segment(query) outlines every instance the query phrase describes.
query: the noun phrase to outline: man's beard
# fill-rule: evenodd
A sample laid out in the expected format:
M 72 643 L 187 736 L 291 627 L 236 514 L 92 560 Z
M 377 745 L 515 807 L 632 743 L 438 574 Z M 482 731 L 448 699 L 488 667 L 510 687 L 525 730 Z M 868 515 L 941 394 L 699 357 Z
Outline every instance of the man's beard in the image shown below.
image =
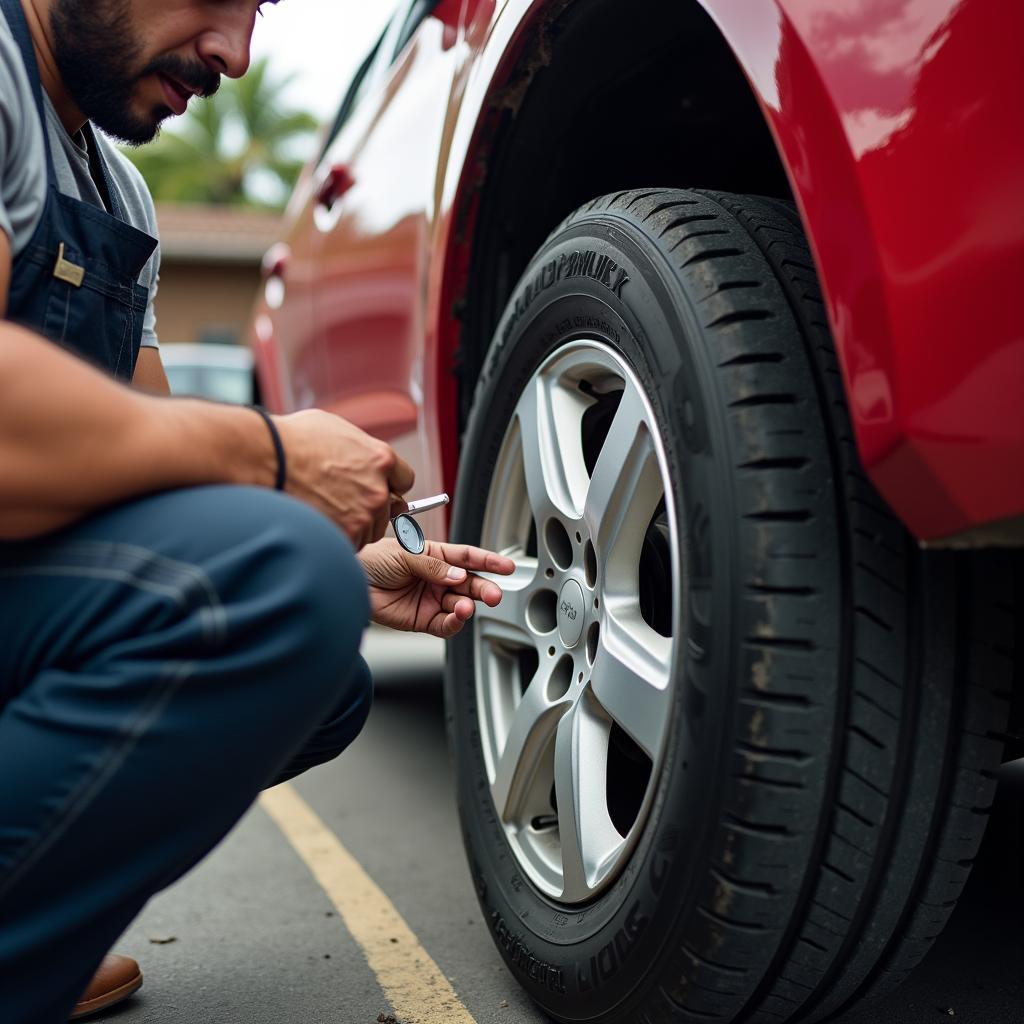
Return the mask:
M 144 144 L 156 136 L 161 121 L 174 114 L 167 104 L 157 104 L 146 115 L 133 111 L 132 98 L 137 83 L 148 74 L 162 73 L 193 89 L 201 95 L 210 96 L 219 88 L 220 76 L 198 60 L 190 61 L 173 54 L 161 55 L 141 67 L 142 45 L 131 25 L 130 0 L 55 0 L 50 14 L 55 58 L 64 84 L 79 109 L 106 133 L 129 144 Z

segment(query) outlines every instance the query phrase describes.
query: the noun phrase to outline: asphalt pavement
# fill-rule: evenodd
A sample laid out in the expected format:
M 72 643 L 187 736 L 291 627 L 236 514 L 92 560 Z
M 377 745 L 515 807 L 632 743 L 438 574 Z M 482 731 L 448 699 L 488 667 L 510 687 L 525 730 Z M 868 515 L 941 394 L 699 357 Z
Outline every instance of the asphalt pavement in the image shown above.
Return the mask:
M 365 648 L 379 682 L 375 707 L 365 731 L 342 757 L 295 780 L 286 804 L 258 804 L 208 859 L 171 889 L 155 898 L 115 947 L 141 961 L 146 981 L 134 1000 L 96 1020 L 132 1024 L 370 1024 L 397 1012 L 391 1000 L 416 1001 L 408 976 L 419 975 L 426 1000 L 436 1007 L 420 1020 L 510 1024 L 544 1024 L 548 1020 L 530 1002 L 502 964 L 479 913 L 462 850 L 445 745 L 439 645 L 423 640 L 405 642 L 375 631 Z M 963 1024 L 1022 1024 L 1024 1017 L 1024 873 L 1019 843 L 1020 801 L 1003 800 L 999 820 L 965 896 L 933 952 L 898 995 L 876 1008 L 844 1016 L 837 1024 L 932 1024 L 953 1018 Z M 1017 829 L 1015 861 L 999 849 Z M 349 866 L 336 869 L 338 842 L 351 856 Z M 398 1021 L 419 1024 L 416 1012 L 405 1012 Z

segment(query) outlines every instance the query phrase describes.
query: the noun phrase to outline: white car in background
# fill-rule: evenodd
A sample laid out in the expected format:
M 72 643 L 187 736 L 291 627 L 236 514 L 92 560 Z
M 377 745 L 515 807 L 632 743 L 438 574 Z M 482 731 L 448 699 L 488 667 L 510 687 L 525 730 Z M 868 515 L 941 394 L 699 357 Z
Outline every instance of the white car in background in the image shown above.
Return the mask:
M 176 343 L 163 345 L 160 351 L 172 394 L 198 396 L 217 401 L 239 404 L 251 404 L 256 400 L 252 353 L 246 348 L 222 344 Z

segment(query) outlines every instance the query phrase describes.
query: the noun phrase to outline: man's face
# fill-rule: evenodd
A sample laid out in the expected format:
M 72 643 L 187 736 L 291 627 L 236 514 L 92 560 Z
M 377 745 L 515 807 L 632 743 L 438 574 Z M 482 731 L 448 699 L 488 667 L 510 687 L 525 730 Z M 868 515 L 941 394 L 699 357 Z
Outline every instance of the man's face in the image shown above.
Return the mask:
M 250 42 L 259 0 L 51 0 L 51 21 L 54 55 L 65 86 L 82 113 L 109 134 L 128 143 L 140 144 L 153 140 L 163 119 L 183 113 L 191 95 L 210 96 L 218 89 L 222 73 L 237 78 L 248 68 Z

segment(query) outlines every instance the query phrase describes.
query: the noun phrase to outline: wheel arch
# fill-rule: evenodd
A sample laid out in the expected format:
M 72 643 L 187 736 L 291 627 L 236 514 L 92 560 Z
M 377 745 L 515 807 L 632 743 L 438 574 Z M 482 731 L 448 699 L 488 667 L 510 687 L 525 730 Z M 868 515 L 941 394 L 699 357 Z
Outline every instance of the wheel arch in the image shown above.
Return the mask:
M 805 44 L 780 4 L 750 6 L 741 0 L 682 0 L 669 11 L 657 0 L 557 0 L 545 3 L 511 0 L 499 17 L 484 26 L 488 33 L 473 64 L 456 87 L 459 103 L 441 189 L 446 216 L 438 244 L 432 303 L 445 482 L 454 486 L 460 436 L 484 355 L 511 289 L 550 230 L 582 203 L 601 194 L 645 186 L 701 186 L 796 200 L 810 241 L 847 385 L 851 379 L 853 288 L 862 314 L 871 313 L 874 344 L 883 344 L 884 312 L 876 247 L 855 177 L 855 161 L 838 112 Z M 614 37 L 613 59 L 602 63 L 592 57 Z M 665 26 L 664 32 L 649 32 L 651 23 Z

